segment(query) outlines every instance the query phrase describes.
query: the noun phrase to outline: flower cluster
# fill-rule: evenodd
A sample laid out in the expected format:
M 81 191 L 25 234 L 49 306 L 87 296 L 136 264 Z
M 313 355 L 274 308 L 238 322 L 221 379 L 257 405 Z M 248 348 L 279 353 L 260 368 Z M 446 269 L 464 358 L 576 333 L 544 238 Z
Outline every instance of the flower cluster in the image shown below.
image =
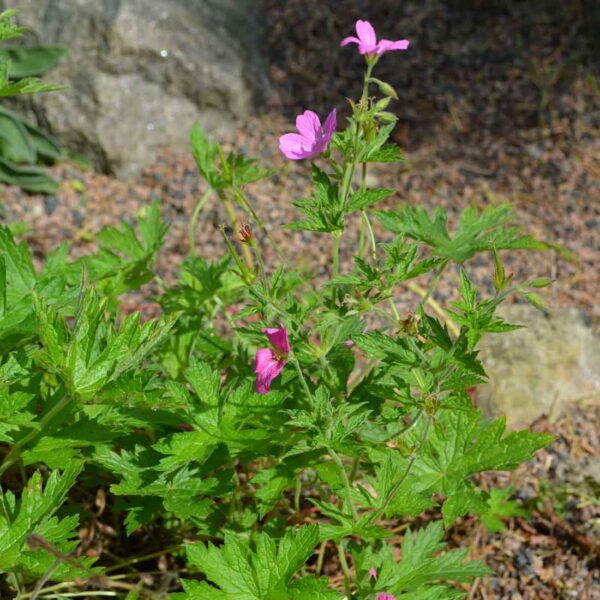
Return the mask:
M 296 128 L 299 133 L 288 133 L 281 136 L 279 144 L 280 151 L 289 159 L 294 160 L 312 159 L 317 157 L 327 150 L 337 125 L 335 108 L 327 116 L 324 124 L 322 126 L 319 116 L 311 110 L 307 110 L 296 118 Z M 372 60 L 390 51 L 407 49 L 409 45 L 409 40 L 400 40 L 392 41 L 383 39 L 378 41 L 373 27 L 368 21 L 358 20 L 356 24 L 357 37 L 350 36 L 343 39 L 340 45 L 344 46 L 351 43 L 357 43 L 360 54 L 367 56 L 367 60 Z
M 307 110 L 296 118 L 297 133 L 287 133 L 281 136 L 279 142 L 279 149 L 289 160 L 300 160 L 317 158 L 327 150 L 337 126 L 337 115 L 334 107 L 322 124 L 318 115 L 313 111 Z M 256 388 L 258 393 L 265 394 L 270 390 L 271 383 L 282 371 L 286 363 L 287 357 L 291 350 L 287 330 L 283 324 L 280 329 L 264 329 L 263 332 L 267 334 L 271 347 L 257 349 L 255 360 Z M 368 60 L 394 50 L 406 50 L 409 44 L 407 40 L 390 41 L 385 39 L 378 41 L 373 27 L 368 21 L 358 20 L 356 24 L 357 37 L 345 37 L 339 45 L 344 46 L 351 43 L 356 43 L 361 54 L 366 56 Z M 346 344 L 351 345 L 353 341 L 347 340 Z M 246 241 L 243 231 L 241 238 Z

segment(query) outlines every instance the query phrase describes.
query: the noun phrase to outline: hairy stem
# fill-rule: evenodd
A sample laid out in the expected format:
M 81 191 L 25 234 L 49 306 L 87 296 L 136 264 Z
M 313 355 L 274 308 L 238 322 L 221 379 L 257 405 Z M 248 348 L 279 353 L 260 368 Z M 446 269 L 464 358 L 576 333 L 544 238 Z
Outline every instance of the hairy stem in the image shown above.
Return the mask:
M 339 253 L 341 236 L 341 232 L 333 232 L 333 272 L 332 277 L 337 277 L 339 273 Z
M 314 404 L 312 394 L 308 385 L 305 378 L 298 360 L 297 359 L 294 354 L 290 353 L 288 356 L 289 360 L 293 363 L 298 375 L 300 381 L 307 397 L 310 403 Z
M 345 498 L 348 505 L 352 512 L 353 518 L 355 521 L 358 517 L 358 514 L 356 508 L 352 499 L 351 488 L 351 484 L 347 474 L 346 469 L 340 457 L 330 446 L 327 450 L 331 456 L 334 462 L 340 471 L 344 484 Z
M 196 205 L 189 222 L 188 230 L 189 252 L 190 256 L 195 256 L 196 253 L 195 236 L 197 222 L 199 215 L 213 191 L 210 186 L 204 193 Z
M 422 307 L 432 296 L 438 284 L 445 269 L 449 262 L 446 259 L 438 268 L 427 289 L 425 294 L 419 303 L 419 307 Z
M 340 564 L 344 577 L 344 582 L 345 592 L 347 600 L 351 600 L 351 580 L 349 567 L 346 559 L 345 550 L 343 542 L 339 542 L 337 545 Z
M 375 235 L 366 210 L 362 211 L 363 216 L 363 220 L 366 226 L 368 232 L 371 245 L 371 251 L 373 263 L 375 266 L 377 263 L 377 252 Z

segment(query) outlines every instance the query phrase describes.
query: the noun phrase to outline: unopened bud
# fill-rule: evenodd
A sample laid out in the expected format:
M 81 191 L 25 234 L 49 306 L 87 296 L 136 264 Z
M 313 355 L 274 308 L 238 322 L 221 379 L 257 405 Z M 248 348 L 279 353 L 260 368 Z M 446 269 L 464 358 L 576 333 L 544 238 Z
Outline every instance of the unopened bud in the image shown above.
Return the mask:
M 376 78 L 371 77 L 368 81 L 377 85 L 382 94 L 386 96 L 391 98 L 398 99 L 398 96 L 394 88 L 388 83 L 383 81 Z
M 398 120 L 398 118 L 393 113 L 385 111 L 380 111 L 377 115 L 378 118 L 383 121 L 388 122 L 394 122 Z

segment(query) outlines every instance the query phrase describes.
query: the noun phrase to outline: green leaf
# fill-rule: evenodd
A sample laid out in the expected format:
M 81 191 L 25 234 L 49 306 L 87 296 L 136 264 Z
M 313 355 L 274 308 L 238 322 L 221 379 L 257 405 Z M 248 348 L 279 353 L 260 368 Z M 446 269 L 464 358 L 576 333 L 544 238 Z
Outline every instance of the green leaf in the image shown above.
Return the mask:
M 59 187 L 59 183 L 48 175 L 47 171 L 38 167 L 28 166 L 19 166 L 5 159 L 0 158 L 0 182 L 10 185 L 15 185 L 29 192 L 52 194 L 56 192 Z
M 430 246 L 434 255 L 448 258 L 456 262 L 461 263 L 471 258 L 478 252 L 506 249 L 530 249 L 547 250 L 547 245 L 521 233 L 520 228 L 507 226 L 514 218 L 514 209 L 508 205 L 488 206 L 479 215 L 473 207 L 468 207 L 462 212 L 457 230 L 451 234 L 448 229 L 448 218 L 445 210 L 438 206 L 431 218 L 422 206 L 403 206 L 400 210 L 387 212 L 377 211 L 377 216 L 385 228 L 396 233 L 400 233 Z
M 32 124 L 23 120 L 23 124 L 35 149 L 38 160 L 43 159 L 43 160 L 51 163 L 61 158 L 62 152 L 55 139 L 47 133 L 41 130 Z
M 367 162 L 390 163 L 399 163 L 404 162 L 404 157 L 398 145 L 391 143 L 385 143 L 382 147 L 375 151 L 370 153 Z
M 0 14 L 0 40 L 6 40 L 22 36 L 29 28 L 18 26 L 12 21 L 17 11 L 13 10 L 6 10 Z
M 31 94 L 57 91 L 63 89 L 63 86 L 54 84 L 41 82 L 38 78 L 32 77 L 27 77 L 14 82 L 5 83 L 0 86 L 0 96 L 8 97 L 26 94 Z
M 49 526 L 51 517 L 59 508 L 63 502 L 69 489 L 73 486 L 82 467 L 80 463 L 74 462 L 64 468 L 62 473 L 53 470 L 43 488 L 41 474 L 37 471 L 28 482 L 19 501 L 9 515 L 0 514 L 0 571 L 12 571 L 23 558 L 27 536 L 33 533 L 38 533 Z M 10 492 L 0 493 L 4 495 L 1 501 L 8 500 L 9 505 L 14 503 L 14 498 Z M 50 542 L 56 541 L 49 538 Z M 70 519 L 69 524 L 74 523 Z M 75 532 L 70 533 L 75 536 Z
M 36 162 L 37 154 L 33 143 L 23 123 L 15 114 L 0 107 L 0 155 L 6 160 L 18 163 L 26 163 L 33 164 Z
M 431 585 L 440 581 L 455 582 L 464 582 L 487 574 L 491 571 L 480 562 L 465 560 L 469 549 L 462 549 L 447 551 L 440 553 L 445 547 L 443 540 L 444 531 L 440 522 L 436 521 L 421 529 L 416 532 L 407 531 L 402 544 L 402 559 L 399 563 L 395 563 L 391 552 L 386 553 L 375 586 L 375 590 L 385 590 L 398 596 L 408 592 L 423 592 Z
M 343 209 L 340 205 L 338 184 L 331 181 L 326 173 L 313 164 L 312 171 L 314 194 L 312 198 L 292 201 L 294 205 L 304 214 L 304 219 L 290 224 L 286 227 L 296 230 L 304 230 L 324 232 L 344 231 Z
M 10 230 L 5 227 L 0 227 L 0 254 L 3 258 L 6 281 L 6 286 L 4 294 L 7 308 L 14 306 L 20 299 L 30 296 L 36 282 L 36 277 L 30 252 L 28 246 L 24 243 L 17 244 Z
M 359 152 L 357 158 L 358 162 L 362 162 L 373 161 L 373 157 L 377 157 L 377 154 L 387 141 L 396 124 L 397 123 L 393 122 L 382 127 L 377 134 L 374 139 L 366 143 L 363 148 Z
M 499 533 L 507 528 L 502 519 L 516 516 L 527 517 L 526 511 L 518 505 L 516 501 L 510 500 L 510 496 L 514 493 L 514 487 L 510 486 L 504 489 L 496 488 L 491 489 L 486 510 L 481 516 L 481 520 L 490 533 Z
M 96 283 L 101 291 L 108 296 L 115 296 L 127 291 L 138 288 L 153 277 L 152 267 L 164 240 L 168 227 L 160 218 L 160 201 L 153 201 L 137 219 L 137 231 L 126 222 L 122 222 L 120 228 L 106 227 L 96 235 L 100 248 L 97 254 L 83 257 L 74 262 L 67 271 L 71 282 L 78 281 L 85 269 L 91 282 Z
M 68 54 L 68 48 L 61 46 L 48 46 L 23 47 L 5 48 L 0 50 L 0 59 L 10 63 L 9 70 L 9 77 L 16 79 L 20 79 L 26 77 L 38 77 L 43 75 L 50 70 Z
M 203 178 L 206 180 L 210 187 L 216 190 L 222 189 L 226 183 L 218 171 L 215 166 L 215 160 L 218 150 L 218 141 L 211 144 L 206 134 L 198 122 L 192 128 L 190 140 L 192 148 L 192 153 L 199 171 Z
M 520 463 L 531 458 L 534 452 L 547 444 L 553 439 L 551 435 L 524 430 L 505 434 L 505 419 L 490 421 L 482 420 L 479 411 L 470 411 L 445 411 L 441 412 L 428 436 L 428 442 L 415 462 L 406 485 L 407 489 L 431 493 L 440 491 L 450 498 L 450 506 L 444 509 L 446 522 L 449 522 L 466 511 L 475 508 L 477 513 L 482 509 L 481 503 L 472 494 L 472 489 L 466 481 L 473 474 L 488 470 L 512 470 Z M 411 433 L 414 439 L 419 433 L 417 426 Z
M 206 545 L 200 543 L 186 547 L 189 563 L 203 573 L 206 578 L 219 588 L 213 587 L 206 582 L 198 583 L 183 580 L 186 595 L 174 594 L 173 598 L 188 598 L 194 600 L 286 600 L 290 598 L 308 598 L 305 592 L 316 587 L 319 593 L 325 594 L 326 590 L 321 582 L 313 583 L 303 582 L 290 586 L 291 579 L 304 565 L 313 552 L 319 538 L 318 526 L 312 525 L 288 530 L 278 544 L 265 533 L 256 533 L 250 541 L 226 533 L 223 546 L 219 548 L 210 543 Z M 323 595 L 322 598 L 335 598 L 335 596 Z
M 365 209 L 383 200 L 393 194 L 395 190 L 382 188 L 376 188 L 374 189 L 359 190 L 353 194 L 346 208 L 347 212 L 352 212 Z

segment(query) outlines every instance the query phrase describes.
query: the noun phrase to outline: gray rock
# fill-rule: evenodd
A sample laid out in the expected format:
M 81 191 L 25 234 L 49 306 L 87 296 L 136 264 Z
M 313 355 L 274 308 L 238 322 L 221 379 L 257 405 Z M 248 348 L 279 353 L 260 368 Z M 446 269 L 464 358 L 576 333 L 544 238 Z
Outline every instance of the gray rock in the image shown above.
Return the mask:
M 62 44 L 70 49 L 70 56 L 51 72 L 46 79 L 69 86 L 66 90 L 19 100 L 27 109 L 35 114 L 39 123 L 54 133 L 63 145 L 92 159 L 97 168 L 123 176 L 135 176 L 142 167 L 155 159 L 161 147 L 187 148 L 191 126 L 198 119 L 208 131 L 222 131 L 238 123 L 265 94 L 267 83 L 266 66 L 261 46 L 262 22 L 258 2 L 247 0 L 0 0 L 0 7 L 17 9 L 19 22 L 32 28 L 24 44 Z
M 527 305 L 505 305 L 499 312 L 508 322 L 524 325 L 528 328 L 504 334 L 490 334 L 482 340 L 481 356 L 489 376 L 489 382 L 478 390 L 477 397 L 480 405 L 488 415 L 506 414 L 509 427 L 525 427 L 542 414 L 556 415 L 573 402 L 600 403 L 600 338 L 594 334 L 582 313 L 575 309 L 561 309 L 546 315 Z

